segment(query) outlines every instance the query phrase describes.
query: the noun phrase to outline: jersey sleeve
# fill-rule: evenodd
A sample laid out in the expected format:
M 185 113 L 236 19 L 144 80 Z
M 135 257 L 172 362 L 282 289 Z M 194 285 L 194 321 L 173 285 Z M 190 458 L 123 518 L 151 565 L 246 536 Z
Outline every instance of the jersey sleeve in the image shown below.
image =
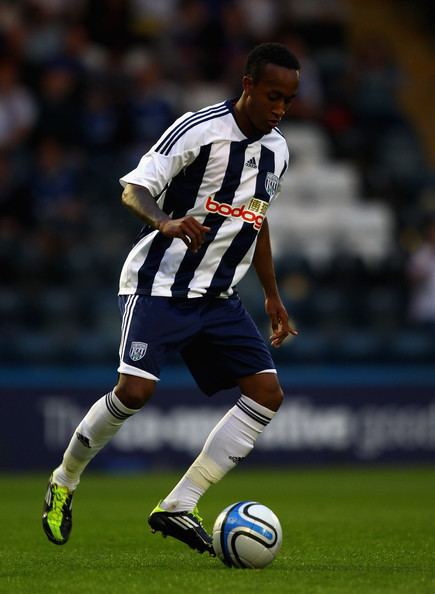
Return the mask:
M 146 187 L 153 197 L 157 197 L 178 173 L 194 161 L 200 151 L 202 139 L 197 136 L 195 128 L 191 130 L 187 124 L 190 112 L 176 120 L 159 139 L 155 144 L 141 159 L 137 167 L 119 179 L 123 187 L 130 183 Z

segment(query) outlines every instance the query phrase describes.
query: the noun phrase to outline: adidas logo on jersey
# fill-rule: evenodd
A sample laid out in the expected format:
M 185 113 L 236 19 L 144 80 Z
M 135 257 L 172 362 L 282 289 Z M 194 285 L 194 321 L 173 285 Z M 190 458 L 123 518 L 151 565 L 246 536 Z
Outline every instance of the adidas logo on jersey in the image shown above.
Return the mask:
M 251 157 L 245 164 L 245 166 L 252 168 L 257 168 L 257 165 L 255 157 Z

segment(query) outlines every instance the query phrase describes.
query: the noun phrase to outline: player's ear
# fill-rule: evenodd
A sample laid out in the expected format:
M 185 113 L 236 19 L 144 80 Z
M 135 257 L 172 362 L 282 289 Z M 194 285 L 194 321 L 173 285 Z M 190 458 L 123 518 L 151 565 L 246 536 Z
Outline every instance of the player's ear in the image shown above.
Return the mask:
M 252 77 L 249 75 L 244 75 L 242 81 L 243 87 L 243 91 L 247 94 L 249 94 L 251 91 L 254 84 L 253 81 Z

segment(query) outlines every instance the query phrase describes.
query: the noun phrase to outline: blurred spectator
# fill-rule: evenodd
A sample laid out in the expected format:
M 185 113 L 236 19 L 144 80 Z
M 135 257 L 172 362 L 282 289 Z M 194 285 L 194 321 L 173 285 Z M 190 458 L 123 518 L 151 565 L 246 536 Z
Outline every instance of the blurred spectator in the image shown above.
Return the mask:
M 130 30 L 131 20 L 131 3 L 124 0 L 87 0 L 84 4 L 84 10 L 83 21 L 91 39 L 98 44 L 110 48 L 115 48 L 119 51 L 124 51 L 131 42 L 131 34 Z
M 319 69 L 316 62 L 311 56 L 305 43 L 302 38 L 284 33 L 281 37 L 280 41 L 286 45 L 298 58 L 301 65 L 301 73 L 300 84 L 297 96 L 292 103 L 291 115 L 291 119 L 312 120 L 320 120 L 323 114 L 323 92 Z
M 134 50 L 127 54 L 125 62 L 125 70 L 131 77 L 126 105 L 129 128 L 129 134 L 134 143 L 142 152 L 146 152 L 151 145 L 176 118 L 174 91 L 165 79 L 162 71 L 156 59 L 149 53 L 139 50 Z
M 305 0 L 302 2 L 299 0 L 287 0 L 283 3 L 286 8 L 288 21 L 293 31 L 302 37 L 311 49 L 333 47 L 338 45 L 344 48 L 347 42 L 346 31 L 347 3 L 340 0 Z
M 273 37 L 278 27 L 280 18 L 281 8 L 281 0 L 239 0 L 239 4 L 242 10 L 244 24 L 255 43 L 260 43 Z
M 352 138 L 348 135 L 346 139 L 353 155 L 359 164 L 366 184 L 366 193 L 371 196 L 383 195 L 387 199 L 395 200 L 405 188 L 405 184 L 415 184 L 415 179 L 419 174 L 421 163 L 418 144 L 415 140 L 415 132 L 400 104 L 399 95 L 405 79 L 403 71 L 387 41 L 377 36 L 369 36 L 362 39 L 356 49 L 348 80 L 348 104 L 351 110 L 354 125 Z M 349 141 L 353 141 L 353 147 Z
M 107 50 L 102 46 L 92 42 L 88 32 L 82 23 L 74 23 L 68 27 L 65 33 L 62 51 L 58 54 L 63 56 L 64 60 L 79 72 L 83 72 L 89 77 L 103 76 L 107 65 Z
M 68 0 L 25 0 L 24 4 L 25 4 L 30 8 L 36 9 L 42 11 L 45 17 L 51 17 L 56 20 L 60 20 L 67 17 L 71 18 L 79 14 L 83 10 L 83 6 L 87 0 L 76 0 L 73 3 Z
M 351 75 L 352 87 L 352 103 L 354 111 L 364 129 L 371 131 L 376 130 L 380 132 L 404 120 L 398 102 L 398 93 L 404 81 L 404 75 L 395 59 L 391 48 L 385 40 L 375 36 L 362 39 L 356 51 L 354 68 Z
M 177 69 L 182 80 L 216 80 L 222 76 L 225 69 L 225 48 L 226 42 L 224 25 L 220 12 L 218 16 L 208 9 L 207 3 L 201 0 L 181 0 L 178 17 L 174 22 L 174 26 L 171 35 L 173 45 L 177 54 Z
M 120 117 L 113 96 L 106 87 L 102 86 L 90 85 L 85 95 L 81 120 L 81 136 L 85 145 L 91 152 L 93 157 L 98 158 L 103 154 L 115 148 L 120 131 Z
M 23 50 L 25 58 L 30 62 L 37 65 L 41 64 L 51 59 L 58 54 L 62 47 L 65 30 L 65 26 L 60 14 L 55 9 L 54 3 L 50 8 L 50 3 L 27 1 L 21 3 L 21 13 L 26 34 L 25 37 Z
M 83 220 L 84 204 L 80 196 L 81 182 L 80 167 L 59 141 L 53 138 L 46 137 L 37 145 L 36 160 L 36 169 L 32 179 L 32 197 L 35 216 L 41 228 L 49 229 L 54 233 L 61 235 L 67 230 L 75 227 L 79 228 L 86 222 Z
M 413 321 L 429 324 L 435 331 L 435 219 L 431 219 L 427 224 L 425 235 L 425 239 L 419 249 L 412 255 L 408 264 L 408 276 L 410 283 L 411 294 L 410 305 L 410 316 Z
M 12 56 L 18 60 L 23 57 L 23 47 L 27 34 L 19 6 L 16 4 L 2 2 L 0 5 L 0 48 L 2 55 Z
M 166 0 L 163 2 L 160 0 L 131 0 L 130 4 L 131 16 L 131 27 L 136 36 L 142 38 L 155 40 L 161 35 L 165 34 L 173 25 L 174 18 L 177 13 L 177 7 L 180 0 Z
M 48 136 L 68 145 L 78 144 L 81 140 L 80 133 L 80 118 L 81 100 L 79 72 L 61 58 L 48 63 L 41 77 L 39 93 L 39 116 L 36 129 L 37 138 Z
M 4 148 L 13 149 L 26 140 L 35 122 L 37 110 L 34 98 L 30 92 L 19 82 L 18 67 L 17 63 L 13 59 L 7 58 L 0 59 L 0 148 Z
M 0 151 L 0 230 L 4 232 L 7 230 L 19 234 L 30 227 L 33 222 L 34 224 L 33 210 L 30 193 L 30 187 L 27 179 L 23 179 L 23 176 L 19 174 L 9 152 L 10 151 Z
M 9 151 L 1 150 L 0 155 L 0 274 L 0 284 L 5 287 L 17 281 L 22 272 L 20 259 L 21 247 L 29 242 L 29 234 L 34 223 L 32 204 L 28 185 L 22 175 L 18 175 L 17 169 Z

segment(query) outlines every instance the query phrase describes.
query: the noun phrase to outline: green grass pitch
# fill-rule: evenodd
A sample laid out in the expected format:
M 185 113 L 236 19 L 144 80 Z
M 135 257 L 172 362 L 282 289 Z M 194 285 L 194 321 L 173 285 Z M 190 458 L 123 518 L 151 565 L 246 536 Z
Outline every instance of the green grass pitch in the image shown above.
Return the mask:
M 282 548 L 276 560 L 264 570 L 229 570 L 218 559 L 196 553 L 177 541 L 150 534 L 146 524 L 146 516 L 160 498 L 168 492 L 178 478 L 175 473 L 111 476 L 86 473 L 74 501 L 74 527 L 69 544 L 60 547 L 49 543 L 41 529 L 40 518 L 47 477 L 32 475 L 0 475 L 0 593 L 26 594 L 53 593 L 61 594 L 210 593 L 375 594 L 415 594 L 435 592 L 435 475 L 432 468 L 352 468 L 273 470 L 252 470 L 239 467 L 203 497 L 200 508 L 207 528 L 211 529 L 214 518 L 228 504 L 245 499 L 256 499 L 272 508 L 281 520 L 284 536 Z

